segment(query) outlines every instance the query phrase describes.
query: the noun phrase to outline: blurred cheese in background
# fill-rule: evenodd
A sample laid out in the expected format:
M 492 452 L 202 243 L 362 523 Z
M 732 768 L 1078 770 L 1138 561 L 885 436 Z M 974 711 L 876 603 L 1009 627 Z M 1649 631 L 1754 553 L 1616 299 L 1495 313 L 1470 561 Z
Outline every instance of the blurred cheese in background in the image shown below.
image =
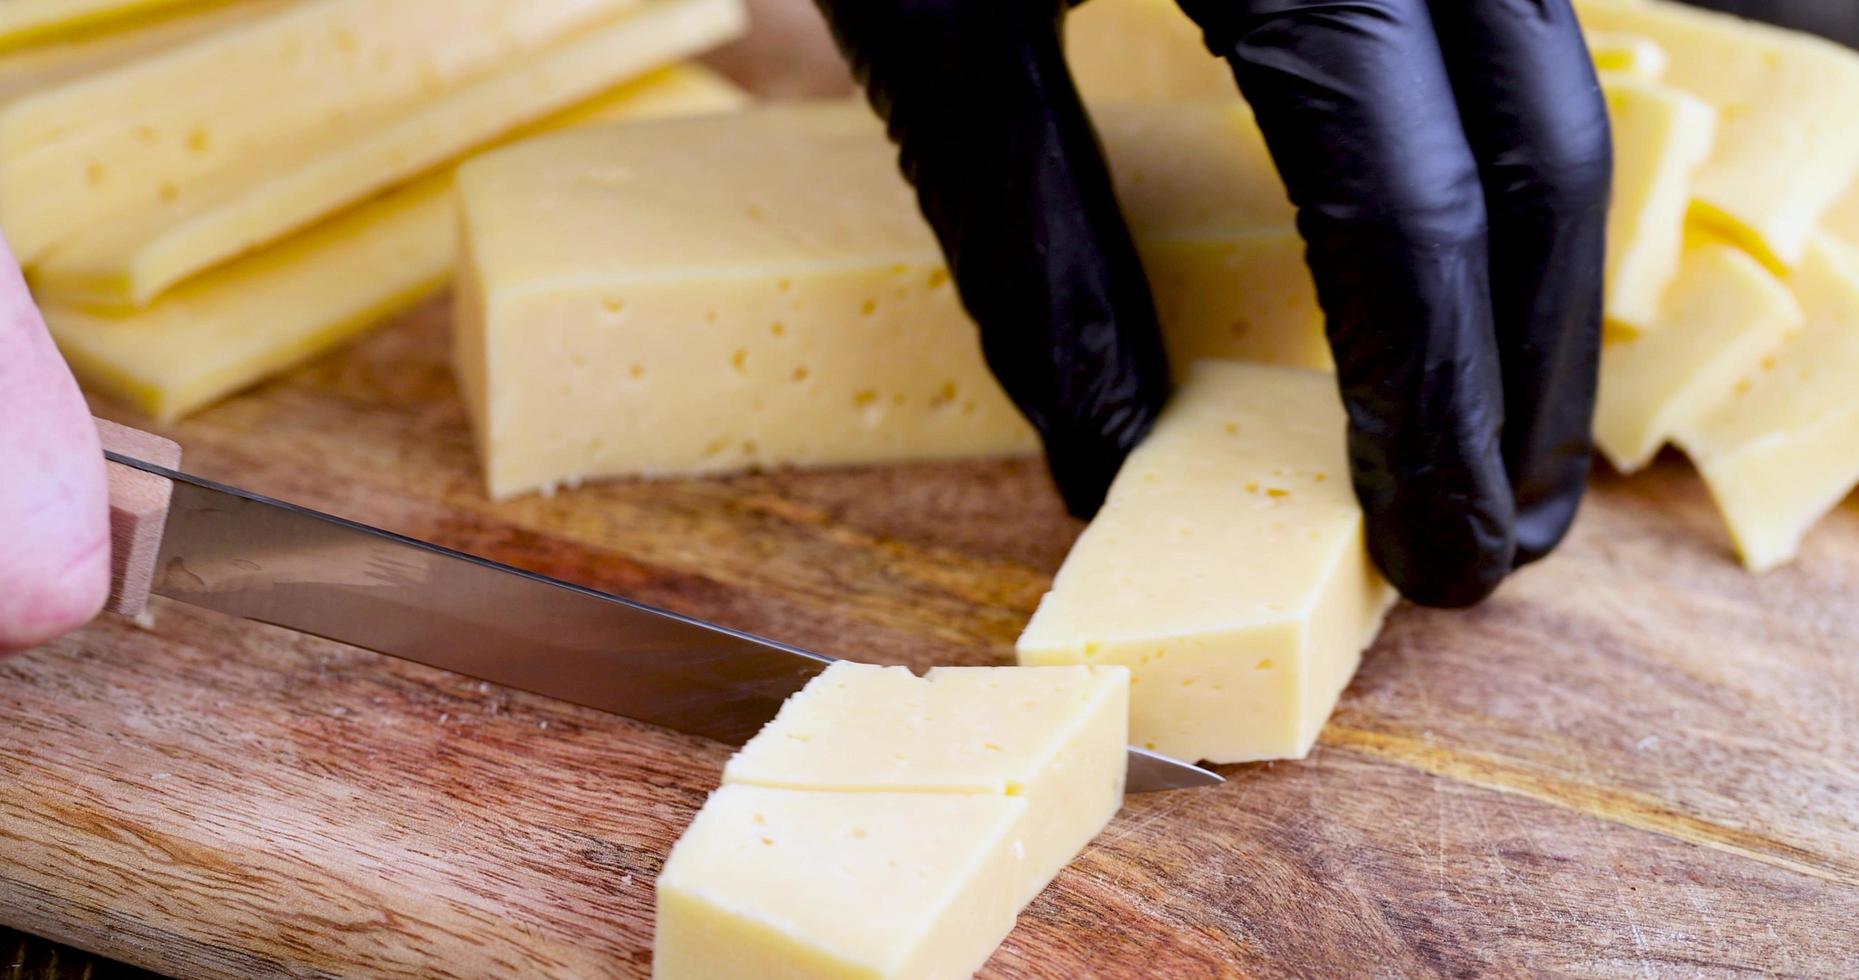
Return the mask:
M 1603 352 L 1595 428 L 1597 445 L 1617 470 L 1628 473 L 1643 467 L 1668 440 L 1723 403 L 1741 381 L 1802 324 L 1803 313 L 1785 285 L 1755 259 L 1731 243 L 1700 235 L 1689 243 L 1661 313 L 1661 322 L 1634 338 L 1611 341 Z
M 54 246 L 93 232 L 101 222 L 133 220 L 222 182 L 247 180 L 249 169 L 275 166 L 275 153 L 310 154 L 374 131 L 405 113 L 634 6 L 637 0 L 475 0 L 306 0 L 267 16 L 232 25 L 162 51 L 20 97 L 0 107 L 0 221 L 22 262 L 31 267 Z
M 100 23 L 141 13 L 176 7 L 199 0 L 7 0 L 0 7 L 0 49 L 29 42 L 49 35 L 86 28 Z
M 0 106 L 31 93 L 166 49 L 231 25 L 264 17 L 302 0 L 219 0 L 215 2 L 197 3 L 108 25 L 106 29 L 47 35 L 29 47 L 9 50 L 0 47 Z
M 491 492 L 498 497 L 584 478 L 723 472 L 761 465 L 827 465 L 1012 454 L 1036 449 L 1033 432 L 995 382 L 881 126 L 864 106 L 839 103 L 764 108 L 733 116 L 591 130 L 529 142 L 475 160 L 459 176 L 467 240 L 455 334 L 456 360 Z M 1280 358 L 1301 364 L 1326 360 L 1315 303 L 1284 194 L 1245 109 L 1237 104 L 1100 107 L 1098 122 L 1126 214 L 1152 279 L 1172 350 Z
M 1184 759 L 1227 763 L 1306 756 L 1396 595 L 1371 564 L 1364 542 L 1363 517 L 1349 478 L 1344 413 L 1330 376 L 1297 369 L 1214 361 L 1197 362 L 1150 434 L 1119 471 L 1102 510 L 1080 537 L 1016 646 L 1022 666 L 1121 664 L 1132 670 L 1130 736 L 1135 744 Z
M 1650 39 L 1642 36 L 1615 32 L 1589 30 L 1584 33 L 1597 71 L 1649 81 L 1658 81 L 1664 74 L 1670 60 L 1664 50 Z
M 457 237 L 451 175 L 447 173 L 427 178 L 362 205 L 265 250 L 195 278 L 142 311 L 110 316 L 46 304 L 44 314 L 55 339 L 86 385 L 123 400 L 160 421 L 171 420 L 326 350 L 433 292 L 447 281 L 455 261 Z M 523 131 L 519 136 L 602 122 L 734 109 L 746 104 L 748 96 L 713 73 L 692 65 L 665 68 Z
M 1676 441 L 1698 465 L 1731 530 L 1738 551 L 1751 569 L 1762 572 L 1794 557 L 1805 531 L 1859 484 L 1859 253 L 1826 235 L 1817 236 L 1788 283 L 1805 314 L 1805 326 L 1764 360 L 1759 370 L 1713 410 L 1677 432 Z
M 1614 135 L 1613 197 L 1607 229 L 1606 316 L 1612 324 L 1637 332 L 1657 324 L 1661 301 L 1678 268 L 1692 177 L 1711 151 L 1717 113 L 1707 103 L 1674 88 L 1636 78 L 1605 75 L 1603 87 Z
M 1067 11 L 1064 28 L 1066 57 L 1080 95 L 1089 103 L 1196 100 L 1235 101 L 1239 97 L 1231 67 L 1206 47 L 1200 31 L 1175 0 L 1093 0 Z
M 1714 105 L 1721 120 L 1713 152 L 1696 178 L 1692 192 L 1699 215 L 1772 266 L 1784 270 L 1799 261 L 1818 222 L 1859 171 L 1859 54 L 1823 39 L 1662 0 L 1576 0 L 1578 14 L 1589 29 L 1644 35 L 1659 45 L 1670 59 L 1662 80 Z
M 112 218 L 74 242 L 52 248 L 32 269 L 35 295 L 62 306 L 112 310 L 142 307 L 175 283 L 307 225 L 374 192 L 432 168 L 542 116 L 607 89 L 616 81 L 701 51 L 739 32 L 743 26 L 740 0 L 649 0 L 526 58 L 516 58 L 482 78 L 337 142 L 285 145 L 243 161 L 236 171 L 213 173 L 179 189 L 174 200 Z

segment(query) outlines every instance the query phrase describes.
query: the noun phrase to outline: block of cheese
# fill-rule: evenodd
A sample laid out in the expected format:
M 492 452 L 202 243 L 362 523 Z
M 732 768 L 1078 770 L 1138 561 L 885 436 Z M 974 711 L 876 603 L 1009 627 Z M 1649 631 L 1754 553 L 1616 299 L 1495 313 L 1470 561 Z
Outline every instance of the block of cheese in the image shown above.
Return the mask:
M 757 465 L 822 465 L 1015 454 L 1035 449 L 1034 434 L 994 381 L 882 128 L 862 106 L 835 103 L 764 108 L 732 116 L 565 134 L 491 154 L 464 168 L 459 178 L 466 239 L 454 341 L 457 367 L 492 495 L 500 496 L 581 478 L 721 472 Z M 1313 358 L 1322 353 L 1321 324 L 1283 192 L 1246 111 L 1239 105 L 1102 106 L 1098 117 L 1120 194 L 1158 297 L 1171 349 Z
M 980 968 L 1014 925 L 1022 860 L 1013 850 L 1014 833 L 1028 805 L 1024 799 L 992 794 L 856 793 L 796 791 L 728 784 L 712 795 L 677 844 L 658 879 L 652 976 L 660 980 L 744 980 L 856 978 L 863 980 L 968 977 Z
M 35 41 L 51 36 L 84 29 L 99 23 L 189 3 L 196 0 L 7 0 L 0 8 L 0 49 Z
M 1657 81 L 1662 77 L 1670 60 L 1661 47 L 1651 39 L 1640 35 L 1615 32 L 1588 30 L 1584 35 L 1597 71 L 1613 75 L 1621 75 L 1648 81 Z
M 1121 664 L 1131 667 L 1131 736 L 1133 743 L 1184 759 L 1236 762 L 1306 756 L 1396 595 L 1368 559 L 1361 511 L 1352 492 L 1345 447 L 1345 418 L 1333 377 L 1304 369 L 1202 360 L 1197 362 L 1152 431 L 1120 470 L 1103 508 L 1074 546 L 1017 645 L 1022 665 Z
M 1808 238 L 1823 214 L 1859 172 L 1859 89 L 1859 53 L 1804 33 L 1788 31 L 1666 0 L 1578 0 L 1576 7 L 1584 25 L 1592 30 L 1625 32 L 1649 37 L 1670 56 L 1663 81 L 1712 103 L 1721 116 L 1712 155 L 1698 174 L 1692 194 L 1698 215 L 1776 268 L 1788 268 L 1802 257 Z
M 368 196 L 504 135 L 518 126 L 590 97 L 662 64 L 696 53 L 738 34 L 746 22 L 741 0 L 649 0 L 574 37 L 392 118 L 342 144 L 279 147 L 268 159 L 182 187 L 173 202 L 112 221 L 46 253 L 32 271 L 34 294 L 62 306 L 109 310 L 140 308 L 177 282 L 283 236 Z
M 1783 283 L 1735 244 L 1699 237 L 1687 245 L 1678 274 L 1666 296 L 1658 324 L 1636 337 L 1609 339 L 1602 351 L 1595 428 L 1597 446 L 1619 472 L 1632 472 L 1644 466 L 1670 438 L 1716 407 L 1790 334 L 1802 325 L 1802 311 Z
M 1066 57 L 1080 95 L 1089 103 L 1140 102 L 1187 100 L 1239 101 L 1239 92 L 1230 66 L 1208 49 L 1196 24 L 1183 12 L 1177 0 L 1093 0 L 1067 12 L 1064 27 Z
M 95 314 L 48 305 L 43 311 L 55 339 L 85 385 L 120 399 L 158 420 L 169 421 L 331 348 L 431 292 L 448 278 L 456 257 L 456 230 L 450 177 L 431 177 L 349 211 L 285 241 L 189 281 L 142 312 L 124 315 Z M 614 120 L 738 108 L 747 100 L 738 89 L 702 68 L 680 65 L 656 72 L 561 114 L 517 135 Z
M 1129 672 L 1119 667 L 1067 667 L 1045 668 L 939 667 L 919 678 L 905 668 L 839 662 L 785 703 L 778 715 L 725 766 L 724 783 L 819 791 L 942 793 L 997 795 L 1024 799 L 1029 807 L 1013 835 L 1024 857 L 1020 902 L 1030 901 L 1073 856 L 1105 827 L 1122 803 L 1128 739 Z
M 1793 558 L 1806 531 L 1859 484 L 1859 309 L 1859 252 L 1820 234 L 1787 282 L 1805 313 L 1805 328 L 1787 340 L 1719 406 L 1676 434 L 1675 440 L 1698 466 L 1731 531 L 1737 549 L 1748 568 L 1760 573 Z
M 234 25 L 144 58 L 23 96 L 0 106 L 0 222 L 22 262 L 31 266 L 51 246 L 112 219 L 177 201 L 184 187 L 198 187 L 207 175 L 232 174 L 277 146 L 319 144 L 368 130 L 409 106 L 437 97 L 631 6 L 636 0 L 576 0 L 551 4 L 513 0 L 308 0 L 265 17 Z
M 299 0 L 219 0 L 138 17 L 105 31 L 88 31 L 46 38 L 28 47 L 0 51 L 0 104 L 86 75 L 170 48 L 226 27 L 267 16 Z
M 1660 302 L 1678 270 L 1693 177 L 1711 151 L 1717 113 L 1705 102 L 1666 85 L 1626 77 L 1606 76 L 1603 85 L 1614 136 L 1615 158 L 1612 205 L 1608 216 L 1605 315 L 1611 323 L 1630 332 L 1645 330 L 1657 322 Z

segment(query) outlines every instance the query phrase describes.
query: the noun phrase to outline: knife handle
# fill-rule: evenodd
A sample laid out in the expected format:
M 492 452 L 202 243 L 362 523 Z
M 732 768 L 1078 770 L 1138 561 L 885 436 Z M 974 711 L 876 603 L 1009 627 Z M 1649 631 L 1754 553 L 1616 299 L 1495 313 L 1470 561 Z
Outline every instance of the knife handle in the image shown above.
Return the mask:
M 171 480 L 111 461 L 106 461 L 109 493 L 112 558 L 111 592 L 104 610 L 127 616 L 139 616 L 145 611 L 153 580 L 172 492 Z M 103 449 L 169 469 L 178 469 L 181 457 L 180 445 L 168 439 L 102 419 L 94 419 Z

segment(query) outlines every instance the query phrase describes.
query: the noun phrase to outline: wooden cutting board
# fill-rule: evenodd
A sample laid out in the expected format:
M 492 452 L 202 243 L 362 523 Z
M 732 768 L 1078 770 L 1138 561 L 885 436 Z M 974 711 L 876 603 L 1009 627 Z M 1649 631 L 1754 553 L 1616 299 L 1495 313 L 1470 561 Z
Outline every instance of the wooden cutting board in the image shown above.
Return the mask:
M 1308 761 L 1227 767 L 1224 788 L 1132 797 L 1114 824 L 1030 907 L 985 972 L 996 977 L 1561 973 L 1639 975 L 1761 971 L 1823 976 L 1859 971 L 1859 505 L 1849 501 L 1818 530 L 1798 564 L 1759 579 L 1737 568 L 1702 487 L 1678 460 L 1629 480 L 1602 476 L 1568 546 L 1469 613 L 1398 609 Z M 728 748 L 337 645 L 157 601 L 152 628 L 111 620 L 0 667 L 0 922 L 161 971 L 192 976 L 643 976 L 649 971 L 654 879 L 670 845 L 717 779 Z M 613 484 L 493 505 L 484 498 L 445 358 L 445 310 L 437 304 L 367 342 L 171 429 L 196 473 L 833 654 L 908 665 L 1001 663 L 1076 532 L 1034 461 L 755 475 L 731 479 Z

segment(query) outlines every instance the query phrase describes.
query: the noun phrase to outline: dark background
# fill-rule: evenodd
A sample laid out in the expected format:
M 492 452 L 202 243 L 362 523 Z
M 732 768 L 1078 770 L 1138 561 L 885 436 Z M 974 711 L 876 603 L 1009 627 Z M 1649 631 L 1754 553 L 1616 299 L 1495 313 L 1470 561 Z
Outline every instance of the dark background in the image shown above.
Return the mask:
M 0 980 L 139 980 L 155 975 L 110 962 L 0 927 Z M 1813 32 L 1859 48 L 1859 0 L 1687 0 L 1693 4 Z

